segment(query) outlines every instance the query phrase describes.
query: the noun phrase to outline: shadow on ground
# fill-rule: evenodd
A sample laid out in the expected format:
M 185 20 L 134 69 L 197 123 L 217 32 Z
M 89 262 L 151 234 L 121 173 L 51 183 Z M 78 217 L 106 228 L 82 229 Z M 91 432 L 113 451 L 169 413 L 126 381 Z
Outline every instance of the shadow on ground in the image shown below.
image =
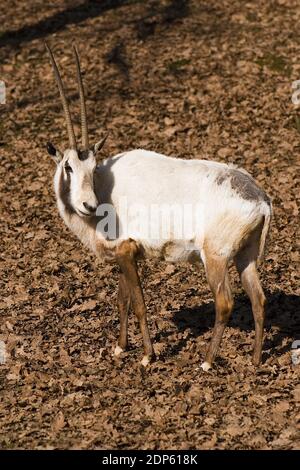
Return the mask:
M 264 343 L 263 349 L 276 349 L 276 354 L 281 355 L 291 349 L 292 340 L 287 343 L 283 341 L 286 338 L 300 339 L 300 318 L 298 313 L 300 310 L 300 297 L 296 295 L 287 295 L 282 291 L 266 292 L 267 304 L 265 327 L 266 333 L 272 327 L 276 327 L 276 332 L 271 341 L 266 339 Z M 175 344 L 168 347 L 167 354 L 169 357 L 175 355 L 184 348 L 190 338 L 197 338 L 213 328 L 215 316 L 214 309 L 214 303 L 211 302 L 197 307 L 178 310 L 173 315 L 173 321 L 180 332 L 189 331 L 189 334 Z M 240 295 L 235 298 L 235 304 L 232 316 L 228 326 L 244 331 L 254 332 L 254 324 L 250 302 L 245 295 Z M 160 341 L 164 335 L 166 338 L 171 333 L 167 332 L 166 333 L 157 335 L 156 341 Z M 165 337 L 162 341 L 166 341 Z
M 7 46 L 17 47 L 22 44 L 36 39 L 43 38 L 49 35 L 54 34 L 62 30 L 69 25 L 78 24 L 88 19 L 97 17 L 102 15 L 106 12 L 133 3 L 129 0 L 87 0 L 80 4 L 58 12 L 35 23 L 23 27 L 17 30 L 9 30 L 2 34 L 0 40 L 0 47 Z M 137 21 L 136 28 L 139 39 L 144 39 L 154 33 L 158 21 L 151 18 L 160 13 L 161 19 L 161 23 L 168 24 L 172 23 L 177 19 L 186 16 L 188 12 L 188 0 L 172 0 L 169 4 L 162 8 L 160 7 L 159 3 L 153 2 L 149 2 L 148 10 L 145 16 Z

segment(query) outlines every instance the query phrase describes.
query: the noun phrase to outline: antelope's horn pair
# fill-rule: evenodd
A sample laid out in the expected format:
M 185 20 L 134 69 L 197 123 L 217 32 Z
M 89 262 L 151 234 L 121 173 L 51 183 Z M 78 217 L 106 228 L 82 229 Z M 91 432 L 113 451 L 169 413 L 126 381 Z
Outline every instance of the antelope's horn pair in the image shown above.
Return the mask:
M 51 49 L 47 43 L 45 43 L 46 48 L 49 53 L 55 77 L 59 90 L 61 98 L 66 120 L 70 148 L 77 150 L 76 140 L 72 121 L 68 103 L 59 70 Z M 80 98 L 81 118 L 82 144 L 83 150 L 88 150 L 89 146 L 89 142 L 87 120 L 86 106 L 84 92 L 81 70 L 80 65 L 79 57 L 77 49 L 75 45 L 73 45 L 74 54 L 76 63 L 77 78 Z

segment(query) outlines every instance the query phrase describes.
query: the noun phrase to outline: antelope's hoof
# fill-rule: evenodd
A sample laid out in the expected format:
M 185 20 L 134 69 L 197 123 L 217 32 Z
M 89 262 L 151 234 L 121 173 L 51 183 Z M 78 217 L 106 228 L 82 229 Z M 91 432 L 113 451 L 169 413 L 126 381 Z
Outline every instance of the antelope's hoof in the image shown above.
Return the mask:
M 156 358 L 155 354 L 154 353 L 150 355 L 144 355 L 142 359 L 141 364 L 143 367 L 147 367 L 149 364 L 154 362 Z
M 261 364 L 261 359 L 259 358 L 253 357 L 252 360 L 252 362 L 255 367 L 259 367 Z
M 114 350 L 113 354 L 115 357 L 119 357 L 123 351 L 123 349 L 118 345 L 117 344 Z
M 210 363 L 205 361 L 205 362 L 202 363 L 200 367 L 205 371 L 209 371 L 207 370 L 211 369 L 211 365 Z
M 147 355 L 144 355 L 142 361 L 141 360 L 141 364 L 143 367 L 147 367 L 150 363 L 151 361 L 151 357 Z

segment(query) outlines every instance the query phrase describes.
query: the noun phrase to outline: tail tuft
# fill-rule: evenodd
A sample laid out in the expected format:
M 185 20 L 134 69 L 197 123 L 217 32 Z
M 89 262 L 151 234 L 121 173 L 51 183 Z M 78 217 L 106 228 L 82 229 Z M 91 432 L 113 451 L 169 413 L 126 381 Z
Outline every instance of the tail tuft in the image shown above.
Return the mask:
M 272 216 L 272 209 L 271 205 L 267 205 L 266 203 L 266 208 L 264 216 L 264 223 L 261 234 L 258 258 L 258 264 L 260 264 L 263 262 L 265 249 L 266 241 L 270 227 L 271 220 Z

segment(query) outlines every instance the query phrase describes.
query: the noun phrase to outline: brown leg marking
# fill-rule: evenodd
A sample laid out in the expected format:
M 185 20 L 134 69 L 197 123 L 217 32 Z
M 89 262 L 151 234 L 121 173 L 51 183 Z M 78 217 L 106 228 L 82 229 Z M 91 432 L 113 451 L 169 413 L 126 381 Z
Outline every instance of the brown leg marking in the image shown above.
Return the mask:
M 205 359 L 205 361 L 202 365 L 203 370 L 208 370 L 211 366 L 216 356 L 222 339 L 223 333 L 231 314 L 233 306 L 233 302 L 227 269 L 227 259 L 219 257 L 213 257 L 206 253 L 205 252 L 206 260 L 205 262 L 206 268 L 207 279 L 214 296 L 216 316 L 213 334 Z
M 139 321 L 141 331 L 144 345 L 144 356 L 142 362 L 142 364 L 146 366 L 154 356 L 154 353 L 149 333 L 147 322 L 147 314 L 142 290 L 136 264 L 136 256 L 138 252 L 138 248 L 135 242 L 130 240 L 125 241 L 118 247 L 116 255 L 117 261 L 125 278 L 130 295 L 132 307 Z
M 265 304 L 266 300 L 259 278 L 256 266 L 256 262 L 251 255 L 251 250 L 245 251 L 238 254 L 235 259 L 236 264 L 241 280 L 243 286 L 250 299 L 255 323 L 255 337 L 253 355 L 253 362 L 257 367 L 261 362 L 262 349 L 265 314 Z
M 128 313 L 130 305 L 130 293 L 126 281 L 125 275 L 121 271 L 119 278 L 118 303 L 118 308 L 120 319 L 120 333 L 118 342 L 114 351 L 114 355 L 118 356 L 126 349 L 128 341 Z

